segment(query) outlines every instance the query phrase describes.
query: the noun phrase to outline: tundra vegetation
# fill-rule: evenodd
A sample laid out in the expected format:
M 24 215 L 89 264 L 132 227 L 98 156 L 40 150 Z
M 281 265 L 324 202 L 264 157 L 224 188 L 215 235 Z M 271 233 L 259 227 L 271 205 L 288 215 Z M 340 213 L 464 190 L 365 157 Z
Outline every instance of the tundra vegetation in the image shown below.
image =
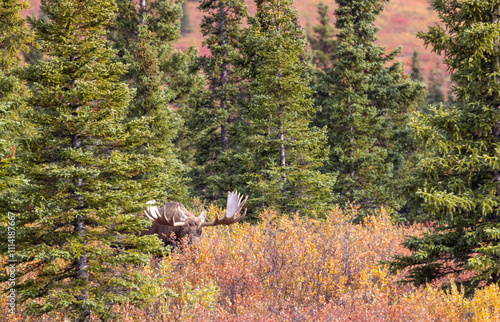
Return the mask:
M 418 35 L 442 56 L 454 83 L 446 106 L 436 99 L 426 106 L 424 86 L 415 54 L 412 75 L 406 74 L 401 64 L 377 42 L 375 21 L 387 0 L 338 0 L 318 6 L 320 21 L 307 40 L 290 0 L 256 0 L 253 15 L 241 0 L 203 0 L 198 7 L 203 14 L 202 31 L 209 54 L 198 58 L 197 48 L 174 49 L 181 29 L 182 3 L 168 0 L 42 0 L 42 18 L 22 18 L 20 12 L 27 4 L 17 0 L 0 0 L 0 229 L 2 238 L 0 262 L 16 268 L 13 281 L 9 270 L 0 274 L 1 289 L 15 294 L 16 310 L 11 313 L 5 296 L 1 297 L 1 317 L 9 321 L 190 320 L 338 320 L 500 321 L 499 123 L 500 63 L 499 40 L 499 0 L 436 0 L 431 3 L 443 22 Z M 335 24 L 329 22 L 328 5 L 334 8 Z M 441 85 L 437 84 L 426 95 L 434 97 Z M 169 201 L 151 206 L 150 200 Z
M 473 297 L 468 297 L 453 284 L 448 292 L 439 287 L 446 279 L 421 287 L 398 283 L 405 274 L 391 275 L 387 267 L 378 263 L 394 255 L 410 253 L 400 244 L 406 236 L 420 236 L 432 229 L 425 224 L 404 225 L 391 223 L 390 215 L 383 209 L 375 211 L 366 216 L 363 224 L 355 224 L 352 220 L 357 215 L 355 206 L 343 210 L 336 208 L 329 212 L 323 221 L 298 215 L 284 216 L 274 211 L 260 212 L 258 224 L 244 223 L 204 230 L 204 236 L 196 247 L 184 246 L 181 252 L 172 253 L 169 257 L 153 261 L 138 271 L 145 282 L 144 287 L 128 296 L 143 296 L 145 301 L 141 307 L 128 303 L 111 307 L 112 319 L 123 321 L 168 321 L 201 320 L 217 321 L 280 320 L 288 321 L 305 320 L 325 321 L 333 317 L 343 321 L 497 321 L 500 317 L 500 291 L 497 284 L 478 290 Z M 45 315 L 47 320 L 60 321 L 66 314 L 60 311 Z M 225 209 L 209 207 L 207 216 L 208 220 Z M 19 312 L 11 321 L 25 321 L 27 316 Z M 2 310 L 5 310 L 5 298 L 1 299 Z M 97 315 L 92 315 L 92 321 L 99 321 Z

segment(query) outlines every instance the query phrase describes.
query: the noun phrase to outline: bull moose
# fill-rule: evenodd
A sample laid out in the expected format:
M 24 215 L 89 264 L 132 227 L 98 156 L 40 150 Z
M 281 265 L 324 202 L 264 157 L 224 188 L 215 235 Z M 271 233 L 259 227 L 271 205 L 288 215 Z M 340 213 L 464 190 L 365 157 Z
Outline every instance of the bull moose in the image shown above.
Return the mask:
M 204 222 L 207 214 L 205 210 L 197 217 L 187 210 L 182 203 L 176 202 L 169 202 L 160 207 L 154 206 L 148 207 L 142 214 L 153 222 L 150 228 L 141 232 L 141 235 L 150 235 L 155 234 L 162 240 L 165 245 L 175 246 L 180 239 L 187 237 L 190 243 L 199 243 L 202 232 L 202 228 L 207 226 L 228 225 L 234 224 L 245 217 L 247 209 L 240 215 L 242 209 L 248 198 L 248 195 L 243 199 L 244 196 L 236 192 L 228 192 L 226 211 L 222 219 L 216 214 L 214 222 Z

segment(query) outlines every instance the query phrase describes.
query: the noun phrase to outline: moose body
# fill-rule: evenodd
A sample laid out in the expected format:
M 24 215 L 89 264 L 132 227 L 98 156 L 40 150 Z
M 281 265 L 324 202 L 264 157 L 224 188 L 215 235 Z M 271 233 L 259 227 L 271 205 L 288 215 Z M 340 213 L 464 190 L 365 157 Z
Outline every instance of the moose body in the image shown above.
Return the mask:
M 150 228 L 141 232 L 141 235 L 148 235 L 155 234 L 162 240 L 165 245 L 175 246 L 182 238 L 188 238 L 188 243 L 199 243 L 202 233 L 202 228 L 207 226 L 226 225 L 234 224 L 246 216 L 246 208 L 243 215 L 239 215 L 248 197 L 243 200 L 243 196 L 235 192 L 229 192 L 227 202 L 226 212 L 222 218 L 216 217 L 213 222 L 205 222 L 206 214 L 205 210 L 197 217 L 187 210 L 182 203 L 176 202 L 169 202 L 160 207 L 153 206 L 146 209 L 142 214 L 153 222 Z
M 177 223 L 184 222 L 184 226 L 176 226 L 158 223 L 159 222 L 153 220 L 151 227 L 147 230 L 141 232 L 141 235 L 150 235 L 155 234 L 162 240 L 164 244 L 174 246 L 184 237 L 188 237 L 190 243 L 198 243 L 200 239 L 202 232 L 201 222 L 203 222 L 203 219 L 196 217 L 187 210 L 182 203 L 176 202 L 169 202 L 157 209 L 160 214 L 166 213 L 168 217 L 173 218 L 173 222 Z M 186 216 L 182 216 L 178 209 L 179 208 Z

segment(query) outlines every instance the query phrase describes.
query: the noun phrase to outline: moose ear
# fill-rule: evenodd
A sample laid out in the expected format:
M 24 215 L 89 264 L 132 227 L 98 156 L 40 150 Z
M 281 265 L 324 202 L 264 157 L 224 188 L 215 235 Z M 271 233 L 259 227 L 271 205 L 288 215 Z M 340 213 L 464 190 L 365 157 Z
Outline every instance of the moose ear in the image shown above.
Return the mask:
M 198 219 L 201 221 L 199 222 L 204 222 L 207 214 L 208 213 L 204 210 L 203 209 L 201 213 L 198 217 Z

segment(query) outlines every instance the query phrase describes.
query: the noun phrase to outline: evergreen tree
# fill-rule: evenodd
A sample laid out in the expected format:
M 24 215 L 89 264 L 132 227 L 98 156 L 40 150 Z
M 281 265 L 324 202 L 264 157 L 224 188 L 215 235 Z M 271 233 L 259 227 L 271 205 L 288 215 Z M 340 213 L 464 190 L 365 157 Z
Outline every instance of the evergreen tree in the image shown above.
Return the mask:
M 139 26 L 143 25 L 147 25 L 149 30 L 158 37 L 159 41 L 167 46 L 167 50 L 169 55 L 176 42 L 180 37 L 180 20 L 182 17 L 182 10 L 181 3 L 162 0 L 158 1 L 149 1 L 143 0 L 138 3 L 128 0 L 116 0 L 118 9 L 114 19 L 107 26 L 108 34 L 108 38 L 111 43 L 118 51 L 118 57 L 124 57 L 133 48 L 139 34 Z
M 47 16 L 46 20 L 29 19 L 41 48 L 48 58 L 25 68 L 20 75 L 30 83 L 34 95 L 28 98 L 29 110 L 25 116 L 35 127 L 37 133 L 23 138 L 19 160 L 28 184 L 21 187 L 10 210 L 16 214 L 16 247 L 17 273 L 20 278 L 16 287 L 19 300 L 26 303 L 29 315 L 56 311 L 80 321 L 88 321 L 92 312 L 102 319 L 110 319 L 110 309 L 114 304 L 145 299 L 139 290 L 143 279 L 127 266 L 147 263 L 151 252 L 160 252 L 164 248 L 156 236 L 138 237 L 137 233 L 147 225 L 146 221 L 133 213 L 142 210 L 148 200 L 162 198 L 163 183 L 142 174 L 159 170 L 164 161 L 153 156 L 147 157 L 133 152 L 154 137 L 150 118 L 145 117 L 123 124 L 130 93 L 126 85 L 118 81 L 126 69 L 123 64 L 112 61 L 115 53 L 107 45 L 104 35 L 104 25 L 110 21 L 116 9 L 115 2 L 108 0 L 77 1 L 69 0 L 42 0 L 41 10 Z
M 146 144 L 136 150 L 147 157 L 151 155 L 162 157 L 165 162 L 162 168 L 155 172 L 149 172 L 147 175 L 163 182 L 165 195 L 169 199 L 181 200 L 187 196 L 187 191 L 183 176 L 183 166 L 178 157 L 177 150 L 174 146 L 173 142 L 181 126 L 181 121 L 179 117 L 169 106 L 172 101 L 172 91 L 164 90 L 164 82 L 169 78 L 161 67 L 160 40 L 149 28 L 147 22 L 150 17 L 146 16 L 143 24 L 139 24 L 139 32 L 129 55 L 125 55 L 125 61 L 130 63 L 130 77 L 129 83 L 136 91 L 130 103 L 128 113 L 129 119 L 138 120 L 145 117 L 151 118 L 150 130 L 155 134 Z
M 317 117 L 317 125 L 328 127 L 330 151 L 329 160 L 324 169 L 328 172 L 338 172 L 339 176 L 334 191 L 338 195 L 340 204 L 345 204 L 348 200 L 358 202 L 364 210 L 384 205 L 397 209 L 401 207 L 403 202 L 391 186 L 407 154 L 407 142 L 408 130 L 406 125 L 409 112 L 414 108 L 423 93 L 423 84 L 410 80 L 404 73 L 402 63 L 392 63 L 399 50 L 394 51 L 386 55 L 384 48 L 375 44 L 377 28 L 373 25 L 376 17 L 384 8 L 384 0 L 337 0 L 339 7 L 335 10 L 338 45 L 334 57 L 333 67 L 318 86 L 318 100 L 322 107 L 322 111 Z
M 27 94 L 21 85 L 20 81 L 13 73 L 14 68 L 17 67 L 20 61 L 19 56 L 20 51 L 28 52 L 27 44 L 31 39 L 31 35 L 25 23 L 25 20 L 20 16 L 21 10 L 28 8 L 28 2 L 19 2 L 15 0 L 0 0 L 0 15 L 2 22 L 0 25 L 0 189 L 4 189 L 15 182 L 10 166 L 15 157 L 16 147 L 14 142 L 14 138 L 21 130 L 19 114 L 22 108 L 22 96 Z
M 286 212 L 299 210 L 308 215 L 314 211 L 323 212 L 331 199 L 331 188 L 334 180 L 330 174 L 321 174 L 318 170 L 327 154 L 325 133 L 314 127 L 309 127 L 313 115 L 317 110 L 312 104 L 311 91 L 308 86 L 309 80 L 305 75 L 308 66 L 301 58 L 305 48 L 305 40 L 301 29 L 298 25 L 296 12 L 291 7 L 291 1 L 261 0 L 256 2 L 257 8 L 256 16 L 249 19 L 249 27 L 245 32 L 242 51 L 247 60 L 246 78 L 249 83 L 249 101 L 243 106 L 242 115 L 243 120 L 239 129 L 241 142 L 238 152 L 233 158 L 233 164 L 243 166 L 244 171 L 239 175 L 241 182 L 246 183 L 245 190 L 251 191 L 252 199 L 250 205 L 267 207 Z
M 25 21 L 20 15 L 22 10 L 29 8 L 29 3 L 23 1 L 1 0 L 0 3 L 0 12 L 2 19 L 2 23 L 0 27 L 0 50 L 2 55 L 0 55 L 0 67 L 3 72 L 9 71 L 14 67 L 18 66 L 20 61 L 19 54 L 20 51 L 28 52 L 28 48 L 27 45 L 31 39 L 31 33 L 25 23 Z
M 24 62 L 27 64 L 32 64 L 36 62 L 38 60 L 43 59 L 43 53 L 41 52 L 31 44 L 27 47 L 29 47 L 29 51 L 27 52 L 23 52 L 23 54 Z
M 208 88 L 200 94 L 199 98 L 192 106 L 188 122 L 196 148 L 195 159 L 196 163 L 191 174 L 193 189 L 204 198 L 211 200 L 225 199 L 227 192 L 235 188 L 232 182 L 230 173 L 235 166 L 226 164 L 227 154 L 231 154 L 235 144 L 235 140 L 229 137 L 230 128 L 239 116 L 238 102 L 241 95 L 241 70 L 239 66 L 242 59 L 237 47 L 242 28 L 241 27 L 242 21 L 247 15 L 247 8 L 244 1 L 224 0 L 216 1 L 209 0 L 201 2 L 199 8 L 204 14 L 201 24 L 201 31 L 204 37 L 204 45 L 210 50 L 210 54 L 201 58 L 201 65 L 208 82 Z
M 193 46 L 184 51 L 175 50 L 176 42 L 181 37 L 180 30 L 180 21 L 182 17 L 182 10 L 181 3 L 165 0 L 151 1 L 141 0 L 139 7 L 129 0 L 117 0 L 118 10 L 114 20 L 107 27 L 109 40 L 114 48 L 118 50 L 118 56 L 122 58 L 122 62 L 134 65 L 134 50 L 137 54 L 140 32 L 144 35 L 148 34 L 151 50 L 155 51 L 162 87 L 169 104 L 178 105 L 185 105 L 191 94 L 199 90 L 204 85 L 197 69 L 197 51 Z M 133 68 L 121 78 L 127 82 L 132 82 L 132 87 L 136 87 L 133 80 L 138 69 Z
M 435 69 L 431 69 L 428 82 L 429 86 L 428 85 L 427 103 L 430 105 L 437 105 L 445 102 L 444 85 L 445 79 L 443 71 L 439 68 L 440 63 L 439 58 L 436 62 L 436 66 Z
M 423 83 L 425 82 L 425 78 L 423 74 L 419 59 L 418 52 L 415 50 L 412 57 L 410 79 L 413 80 Z M 418 110 L 420 111 L 427 110 L 427 105 L 424 99 L 425 98 L 422 98 L 419 103 L 417 109 Z
M 182 35 L 186 35 L 188 33 L 192 32 L 192 28 L 191 26 L 189 13 L 187 7 L 187 1 L 183 1 L 182 4 L 182 15 L 180 29 Z
M 330 23 L 329 10 L 328 12 L 329 7 L 321 2 L 318 6 L 319 24 L 313 27 L 313 34 L 308 39 L 314 54 L 313 61 L 315 64 L 325 71 L 332 66 L 332 62 L 333 53 L 336 47 L 335 32 L 335 28 Z
M 108 25 L 108 37 L 121 58 L 120 61 L 130 65 L 128 73 L 122 76 L 122 80 L 128 83 L 131 88 L 135 89 L 129 109 L 129 118 L 134 119 L 139 119 L 143 117 L 151 117 L 153 121 L 151 129 L 155 134 L 154 138 L 138 150 L 145 155 L 162 156 L 165 162 L 164 167 L 157 172 L 147 174 L 163 182 L 166 195 L 168 199 L 182 200 L 187 197 L 187 189 L 183 177 L 184 168 L 178 156 L 178 149 L 174 146 L 173 141 L 177 136 L 182 124 L 181 119 L 177 113 L 172 110 L 169 106 L 187 104 L 188 98 L 200 85 L 200 76 L 195 67 L 196 51 L 192 48 L 184 52 L 179 52 L 174 49 L 175 43 L 180 37 L 180 20 L 182 16 L 181 4 L 165 0 L 153 1 L 140 1 L 139 6 L 128 0 L 118 0 L 118 12 L 114 21 Z
M 412 57 L 410 79 L 418 81 L 423 83 L 425 80 L 425 78 L 423 74 L 422 69 L 420 65 L 420 60 L 418 54 L 419 53 L 415 50 Z
M 435 52 L 443 54 L 449 70 L 453 71 L 451 78 L 456 84 L 454 91 L 456 98 L 453 105 L 446 107 L 432 107 L 430 115 L 420 114 L 413 123 L 414 132 L 424 145 L 426 153 L 418 163 L 415 181 L 419 187 L 417 194 L 428 220 L 436 221 L 438 227 L 421 237 L 409 238 L 404 244 L 413 254 L 406 256 L 399 256 L 391 263 L 393 270 L 410 268 L 409 280 L 419 285 L 452 274 L 468 272 L 460 277 L 465 285 L 475 287 L 500 281 L 500 186 L 500 160 L 498 152 L 500 148 L 500 105 L 499 101 L 500 85 L 499 77 L 500 67 L 500 57 L 498 42 L 500 29 L 499 18 L 500 0 L 472 1 L 434 0 L 433 7 L 441 17 L 443 25 L 430 26 L 428 33 L 418 33 L 426 44 L 431 44 Z

